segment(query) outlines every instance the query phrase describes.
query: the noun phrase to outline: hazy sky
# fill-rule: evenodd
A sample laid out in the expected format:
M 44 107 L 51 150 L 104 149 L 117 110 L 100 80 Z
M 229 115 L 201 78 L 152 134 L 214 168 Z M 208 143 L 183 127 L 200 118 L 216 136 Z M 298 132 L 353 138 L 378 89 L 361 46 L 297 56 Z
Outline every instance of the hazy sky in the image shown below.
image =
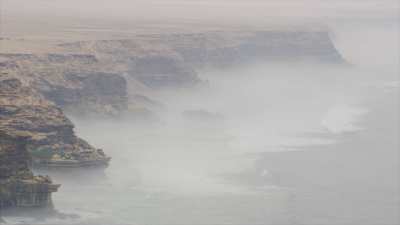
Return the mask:
M 49 15 L 60 16 L 94 16 L 124 18 L 130 17 L 134 18 L 141 17 L 187 17 L 195 19 L 219 18 L 243 18 L 262 16 L 266 17 L 273 16 L 294 17 L 292 16 L 313 17 L 340 16 L 358 16 L 363 15 L 384 17 L 396 15 L 398 11 L 398 0 L 294 0 L 217 0 L 213 1 L 207 0 L 154 0 L 150 1 L 140 0 L 33 0 L 3 0 L 3 11 L 12 14 L 16 13 Z

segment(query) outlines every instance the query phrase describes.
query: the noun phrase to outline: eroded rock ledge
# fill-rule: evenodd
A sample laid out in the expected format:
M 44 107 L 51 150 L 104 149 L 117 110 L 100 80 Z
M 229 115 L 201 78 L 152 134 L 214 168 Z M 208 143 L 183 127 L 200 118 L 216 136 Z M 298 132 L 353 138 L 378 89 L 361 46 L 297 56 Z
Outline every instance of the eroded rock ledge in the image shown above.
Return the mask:
M 29 135 L 24 132 L 7 133 L 0 129 L 0 209 L 12 207 L 52 207 L 52 203 L 51 194 L 57 191 L 60 185 L 56 184 L 53 184 L 50 178 L 46 176 L 34 176 L 32 172 L 29 169 L 28 164 L 30 157 L 27 151 L 26 146 Z
M 26 138 L 26 147 L 32 158 L 33 166 L 60 167 L 106 166 L 107 166 L 110 159 L 101 149 L 97 149 L 75 135 L 73 130 L 74 126 L 65 116 L 62 111 L 51 102 L 47 100 L 39 93 L 29 86 L 25 86 L 19 79 L 10 77 L 3 74 L 0 78 L 0 131 L 8 133 L 13 133 L 24 132 Z

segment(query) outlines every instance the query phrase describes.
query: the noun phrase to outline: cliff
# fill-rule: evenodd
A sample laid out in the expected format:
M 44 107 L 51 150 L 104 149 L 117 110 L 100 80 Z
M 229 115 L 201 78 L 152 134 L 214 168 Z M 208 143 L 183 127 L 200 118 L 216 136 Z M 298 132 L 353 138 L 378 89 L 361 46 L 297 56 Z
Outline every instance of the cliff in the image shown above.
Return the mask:
M 49 177 L 39 176 L 34 176 L 27 166 L 30 158 L 26 148 L 27 133 L 21 132 L 10 133 L 4 132 L 2 127 L 0 131 L 0 209 L 11 207 L 52 207 L 51 193 L 56 192 L 59 187 L 57 184 L 53 184 Z
M 132 76 L 145 75 L 151 76 L 155 72 L 159 74 L 172 74 L 170 72 L 187 71 L 186 76 L 190 77 L 190 70 L 197 70 L 206 67 L 221 67 L 256 62 L 282 62 L 316 61 L 321 63 L 334 64 L 346 63 L 345 61 L 336 49 L 328 32 L 323 30 L 297 30 L 268 30 L 235 32 L 231 31 L 225 31 L 201 33 L 179 33 L 155 35 L 142 35 L 132 39 L 126 40 L 86 41 L 62 44 L 61 46 L 68 52 L 75 52 L 98 55 L 102 58 L 128 64 Z
M 327 64 L 342 64 L 346 62 L 337 51 L 327 31 L 309 30 L 262 30 L 260 31 L 227 31 L 198 33 L 138 35 L 130 39 L 120 40 L 109 40 L 83 41 L 59 44 L 56 49 L 58 53 L 36 54 L 0 54 L 0 68 L 8 71 L 31 86 L 46 98 L 68 113 L 79 116 L 87 115 L 91 117 L 95 116 L 118 117 L 124 115 L 151 114 L 152 107 L 134 96 L 144 96 L 155 102 L 151 97 L 155 91 L 167 88 L 187 88 L 203 83 L 197 74 L 200 69 L 217 68 L 252 63 L 316 61 Z
M 129 40 L 114 40 L 84 41 L 59 44 L 56 51 L 43 54 L 0 54 L 0 70 L 11 79 L 1 79 L 0 102 L 0 121 L 8 130 L 29 132 L 30 136 L 27 146 L 35 164 L 66 167 L 71 166 L 107 165 L 109 158 L 100 150 L 93 147 L 73 134 L 73 125 L 65 116 L 63 111 L 79 117 L 86 116 L 91 118 L 95 116 L 118 117 L 125 115 L 133 116 L 149 116 L 162 105 L 152 98 L 157 91 L 167 88 L 181 88 L 192 87 L 203 83 L 196 72 L 205 68 L 214 68 L 258 62 L 291 62 L 316 61 L 328 64 L 342 64 L 346 62 L 337 51 L 327 32 L 323 31 L 291 30 L 263 30 L 265 31 L 191 33 L 185 34 L 174 33 L 168 34 L 139 35 Z
M 94 55 L 98 61 L 105 65 L 111 65 L 113 73 L 120 74 L 127 80 L 128 106 L 145 109 L 148 107 L 133 99 L 138 95 L 152 97 L 155 91 L 167 88 L 182 88 L 191 87 L 204 83 L 199 77 L 198 72 L 205 69 L 215 69 L 257 63 L 283 62 L 290 63 L 307 62 L 311 61 L 331 65 L 343 65 L 347 63 L 337 50 L 327 31 L 315 30 L 262 30 L 260 31 L 232 32 L 223 31 L 215 32 L 178 34 L 180 33 L 167 34 L 139 35 L 131 39 L 119 40 L 103 40 L 66 43 L 59 45 L 67 54 L 83 54 Z
M 100 63 L 94 55 L 80 54 L 46 54 L 42 55 L 30 54 L 0 54 L 3 61 L 0 68 L 30 86 L 41 94 L 48 100 L 54 103 L 59 107 L 66 111 L 80 115 L 90 112 L 94 114 L 100 114 L 112 116 L 118 116 L 118 114 L 126 109 L 127 103 L 126 83 L 125 79 L 116 73 L 106 72 L 110 71 L 105 63 Z
M 25 86 L 20 80 L 3 74 L 0 78 L 0 130 L 7 133 L 14 133 L 23 132 L 27 136 L 26 147 L 32 158 L 33 165 L 37 166 L 56 167 L 106 166 L 110 158 L 106 156 L 101 149 L 97 149 L 75 135 L 73 130 L 74 126 L 65 116 L 62 111 L 51 102 L 47 100 L 33 88 L 29 86 Z
M 313 30 L 260 30 L 262 31 L 244 32 L 216 32 L 193 34 L 174 34 L 167 36 L 162 36 L 158 37 L 159 41 L 169 46 L 183 58 L 186 64 L 190 65 L 195 68 L 214 67 L 222 67 L 255 62 L 265 63 L 272 62 L 283 62 L 316 61 L 321 63 L 334 64 L 340 64 L 345 62 L 336 49 L 327 31 Z

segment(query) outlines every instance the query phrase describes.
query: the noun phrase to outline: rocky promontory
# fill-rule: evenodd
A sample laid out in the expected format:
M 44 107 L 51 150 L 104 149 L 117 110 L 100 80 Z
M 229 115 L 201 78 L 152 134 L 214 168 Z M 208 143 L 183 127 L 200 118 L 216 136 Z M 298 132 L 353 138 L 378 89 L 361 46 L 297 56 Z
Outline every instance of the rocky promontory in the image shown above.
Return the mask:
M 51 193 L 58 191 L 59 185 L 53 184 L 50 178 L 46 176 L 34 176 L 27 165 L 30 161 L 30 156 L 26 148 L 28 137 L 29 139 L 29 134 L 25 132 L 21 132 L 17 131 L 13 132 L 5 132 L 2 126 L 0 128 L 0 209 L 12 207 L 52 207 Z
M 126 81 L 119 73 L 108 72 L 107 65 L 99 62 L 95 56 L 83 54 L 60 54 L 50 53 L 45 55 L 37 54 L 0 54 L 0 58 L 4 62 L 0 65 L 0 69 L 16 77 L 34 89 L 46 99 L 53 103 L 66 112 L 70 112 L 71 114 L 82 115 L 90 113 L 98 115 L 117 116 L 122 112 L 126 110 L 126 94 Z
M 26 145 L 27 150 L 32 157 L 33 166 L 58 167 L 106 166 L 110 160 L 101 149 L 97 149 L 90 145 L 85 141 L 75 135 L 73 129 L 74 127 L 70 120 L 66 118 L 61 109 L 51 102 L 47 100 L 33 88 L 22 83 L 19 79 L 7 76 L 4 73 L 0 79 L 0 131 L 7 133 L 14 133 L 23 132 L 27 136 Z

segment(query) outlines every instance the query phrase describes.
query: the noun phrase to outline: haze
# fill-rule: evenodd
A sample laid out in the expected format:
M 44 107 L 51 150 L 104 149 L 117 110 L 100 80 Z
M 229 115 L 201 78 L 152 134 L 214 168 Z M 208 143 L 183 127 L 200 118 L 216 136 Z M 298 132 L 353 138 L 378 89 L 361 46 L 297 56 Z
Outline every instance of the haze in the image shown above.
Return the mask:
M 71 216 L 40 221 L 17 217 L 6 218 L 9 224 L 124 224 L 177 225 L 254 224 L 395 225 L 400 223 L 399 212 L 399 84 L 399 2 L 395 0 L 329 0 L 273 1 L 251 0 L 186 1 L 70 0 L 3 0 L 1 35 L 9 39 L 1 40 L 1 52 L 51 52 L 57 44 L 65 41 L 127 39 L 139 34 L 182 33 L 199 33 L 209 31 L 239 31 L 257 29 L 309 29 L 328 30 L 337 49 L 347 62 L 346 66 L 309 62 L 257 62 L 196 71 L 206 84 L 195 88 L 174 88 L 150 91 L 147 95 L 162 106 L 154 110 L 156 119 L 152 120 L 129 117 L 122 119 L 89 119 L 69 114 L 76 127 L 76 132 L 91 143 L 105 150 L 113 159 L 104 174 L 91 171 L 67 174 L 53 171 L 47 172 L 58 182 L 64 184 L 58 193 L 54 194 L 54 204 L 57 210 Z M 89 179 L 92 174 L 100 180 Z

